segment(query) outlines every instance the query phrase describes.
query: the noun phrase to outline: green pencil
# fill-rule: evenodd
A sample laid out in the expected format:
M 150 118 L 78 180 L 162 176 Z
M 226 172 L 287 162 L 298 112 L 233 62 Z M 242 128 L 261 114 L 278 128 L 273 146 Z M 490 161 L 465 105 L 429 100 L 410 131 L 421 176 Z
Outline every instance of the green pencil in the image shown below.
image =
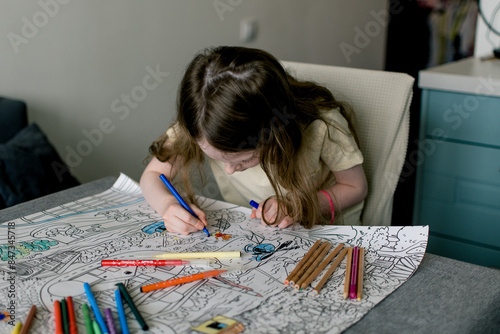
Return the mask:
M 70 334 L 69 331 L 69 321 L 67 305 L 66 300 L 64 297 L 61 301 L 61 310 L 63 322 L 63 328 L 64 334 Z
M 91 319 L 88 305 L 85 303 L 83 303 L 82 306 L 83 315 L 84 317 L 87 334 L 95 334 L 93 328 L 92 320 Z

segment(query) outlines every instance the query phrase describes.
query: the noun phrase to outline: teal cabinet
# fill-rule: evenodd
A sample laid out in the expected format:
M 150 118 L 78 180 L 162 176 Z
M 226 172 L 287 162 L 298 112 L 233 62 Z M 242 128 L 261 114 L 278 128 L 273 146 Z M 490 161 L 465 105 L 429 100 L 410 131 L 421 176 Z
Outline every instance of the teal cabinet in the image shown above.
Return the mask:
M 419 84 L 422 89 L 421 123 L 420 127 L 414 219 L 413 225 L 429 225 L 430 229 L 428 252 L 481 265 L 500 268 L 500 91 L 488 90 L 496 84 L 494 75 L 500 76 L 500 61 L 496 73 L 475 75 L 473 70 L 481 66 L 477 59 L 469 59 L 420 72 Z

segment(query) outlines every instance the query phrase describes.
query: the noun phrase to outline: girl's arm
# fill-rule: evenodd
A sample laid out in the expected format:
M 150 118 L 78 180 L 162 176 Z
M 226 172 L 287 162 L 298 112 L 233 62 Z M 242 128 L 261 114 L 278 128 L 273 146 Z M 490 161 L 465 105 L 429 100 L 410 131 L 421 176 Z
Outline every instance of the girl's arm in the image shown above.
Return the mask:
M 335 210 L 343 210 L 359 203 L 366 197 L 368 191 L 367 180 L 362 165 L 357 165 L 347 170 L 334 172 L 337 183 L 330 188 L 323 190 L 330 194 L 334 205 Z M 331 214 L 331 206 L 328 197 L 319 191 L 318 197 L 323 214 L 327 216 Z
M 200 221 L 194 217 L 186 210 L 182 207 L 159 178 L 160 174 L 163 174 L 169 178 L 173 178 L 176 174 L 178 170 L 177 166 L 173 165 L 169 162 L 160 162 L 157 158 L 153 158 L 149 163 L 143 173 L 140 180 L 140 185 L 145 199 L 154 210 L 163 217 L 165 226 L 169 232 L 187 234 L 201 230 L 207 225 L 206 216 L 204 212 L 191 203 L 190 206 L 200 219 Z

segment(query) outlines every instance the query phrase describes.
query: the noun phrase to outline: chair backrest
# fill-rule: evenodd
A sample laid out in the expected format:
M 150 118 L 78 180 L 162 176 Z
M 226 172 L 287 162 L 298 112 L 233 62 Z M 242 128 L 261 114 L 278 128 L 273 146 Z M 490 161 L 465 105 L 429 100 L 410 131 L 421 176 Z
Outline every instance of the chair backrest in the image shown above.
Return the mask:
M 391 225 L 392 208 L 394 194 L 405 159 L 409 130 L 409 109 L 411 102 L 414 78 L 406 74 L 391 72 L 291 62 L 281 62 L 290 74 L 298 79 L 316 82 L 328 88 L 337 100 L 349 103 L 355 112 L 356 118 L 356 128 L 364 158 L 363 166 L 368 181 L 369 191 L 361 218 L 361 224 L 366 226 Z

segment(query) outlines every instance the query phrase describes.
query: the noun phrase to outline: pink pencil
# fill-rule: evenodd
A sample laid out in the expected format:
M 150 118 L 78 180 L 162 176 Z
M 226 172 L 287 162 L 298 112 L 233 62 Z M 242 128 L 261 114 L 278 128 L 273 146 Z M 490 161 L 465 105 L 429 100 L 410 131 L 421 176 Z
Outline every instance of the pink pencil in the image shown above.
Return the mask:
M 359 247 L 354 247 L 352 263 L 352 271 L 350 287 L 350 299 L 357 299 L 357 285 L 358 265 Z

